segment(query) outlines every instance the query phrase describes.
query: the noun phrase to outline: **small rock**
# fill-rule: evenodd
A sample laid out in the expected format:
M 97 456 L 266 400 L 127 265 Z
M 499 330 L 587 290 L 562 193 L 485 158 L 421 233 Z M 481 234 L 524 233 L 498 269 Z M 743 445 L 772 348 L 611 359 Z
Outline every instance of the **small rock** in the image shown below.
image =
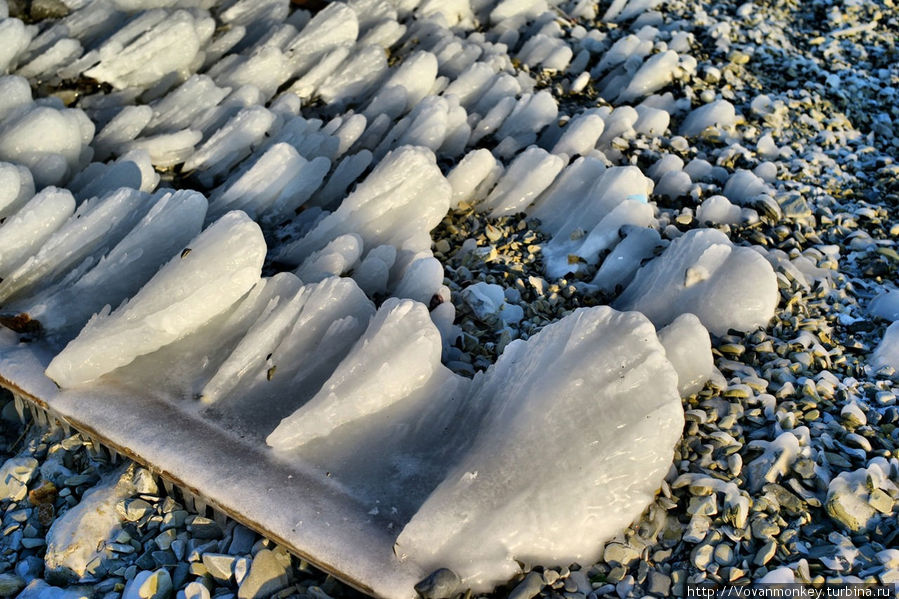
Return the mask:
M 735 561 L 734 549 L 727 543 L 721 543 L 715 547 L 714 554 L 714 558 L 717 563 L 723 566 L 727 566 L 732 565 Z
M 648 573 L 645 585 L 645 590 L 647 593 L 661 597 L 666 597 L 670 595 L 671 580 L 670 576 L 661 572 L 654 570 L 652 570 Z
M 16 594 L 25 587 L 26 583 L 24 579 L 16 574 L 5 573 L 0 575 L 0 597 L 10 597 Z
M 717 513 L 717 503 L 715 495 L 704 495 L 706 496 L 691 497 L 687 508 L 687 512 L 692 515 L 707 516 L 713 515 Z
M 249 557 L 240 557 L 235 560 L 233 567 L 234 580 L 237 585 L 240 585 L 246 577 L 249 571 L 252 561 Z
M 27 486 L 38 466 L 38 461 L 30 457 L 15 457 L 7 460 L 0 468 L 0 500 L 6 499 L 14 501 L 19 501 L 25 498 L 28 491 Z
M 603 559 L 608 563 L 614 565 L 619 565 L 628 566 L 639 559 L 640 555 L 639 551 L 627 544 L 617 543 L 608 543 L 604 550 Z
M 875 509 L 883 514 L 891 514 L 893 507 L 893 500 L 887 493 L 880 489 L 874 489 L 870 494 L 868 500 L 868 504 L 872 506 Z
M 544 585 L 541 574 L 535 571 L 531 571 L 509 594 L 508 599 L 531 599 L 540 592 Z
M 414 586 L 415 590 L 423 599 L 447 599 L 453 595 L 461 582 L 459 577 L 453 571 L 446 568 L 442 568 L 435 571 Z
M 774 556 L 777 549 L 777 543 L 773 540 L 768 540 L 757 552 L 754 558 L 753 563 L 759 566 L 765 566 Z
M 270 595 L 287 586 L 288 582 L 288 573 L 287 569 L 271 550 L 263 549 L 254 556 L 249 573 L 239 587 L 238 594 L 239 599 L 258 599 Z
M 204 585 L 198 582 L 190 582 L 183 588 L 184 599 L 210 599 L 210 592 Z M 179 598 L 181 593 L 179 591 Z
M 691 561 L 696 568 L 704 571 L 711 563 L 713 558 L 714 548 L 711 544 L 700 544 L 692 550 Z
M 256 540 L 256 533 L 241 525 L 234 526 L 230 545 L 227 552 L 232 555 L 249 555 Z
M 875 514 L 876 510 L 863 499 L 853 493 L 845 492 L 835 492 L 826 500 L 825 509 L 831 518 L 851 531 L 859 531 L 865 528 L 868 522 Z
M 220 526 L 214 521 L 205 517 L 197 516 L 187 525 L 187 530 L 194 538 L 206 540 L 219 539 L 223 536 L 223 532 Z
M 685 531 L 684 530 L 683 540 L 692 543 L 699 543 L 704 539 L 711 525 L 711 521 L 708 517 L 696 515 L 692 517 Z
M 161 568 L 153 572 L 145 571 L 137 573 L 124 589 L 122 599 L 164 599 L 170 596 L 172 591 L 173 587 L 170 575 L 167 570 Z
M 81 599 L 86 596 L 91 596 L 73 589 L 65 589 L 50 585 L 42 579 L 35 579 L 28 584 L 15 599 Z
M 118 513 L 125 521 L 136 522 L 140 520 L 148 514 L 154 512 L 153 508 L 147 501 L 140 499 L 134 499 L 121 502 L 116 506 Z
M 208 573 L 218 582 L 222 584 L 228 584 L 231 580 L 235 558 L 229 555 L 209 553 L 205 553 L 202 557 L 202 563 L 206 568 Z

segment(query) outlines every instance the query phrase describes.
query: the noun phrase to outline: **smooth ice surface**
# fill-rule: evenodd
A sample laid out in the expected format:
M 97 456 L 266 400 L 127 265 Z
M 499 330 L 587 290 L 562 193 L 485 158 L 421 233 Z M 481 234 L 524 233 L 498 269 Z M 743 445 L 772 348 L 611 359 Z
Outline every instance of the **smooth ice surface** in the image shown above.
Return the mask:
M 74 333 L 84 325 L 92 315 L 100 311 L 106 306 L 116 306 L 136 293 L 172 255 L 183 250 L 201 230 L 207 207 L 206 199 L 201 193 L 188 190 L 180 190 L 161 197 L 131 231 L 92 268 L 71 284 L 64 283 L 45 292 L 35 298 L 16 303 L 16 307 L 27 313 L 32 320 L 39 321 L 44 330 L 52 331 L 63 329 Z
M 453 569 L 475 590 L 488 588 L 520 570 L 517 562 L 583 563 L 598 558 L 603 542 L 629 524 L 651 500 L 670 464 L 674 444 L 681 435 L 683 417 L 675 373 L 651 324 L 641 314 L 616 312 L 606 307 L 581 310 L 547 327 L 526 342 L 514 341 L 487 372 L 475 380 L 467 402 L 484 410 L 472 445 L 400 533 L 396 545 L 397 555 L 420 562 L 429 569 L 441 566 Z
M 882 339 L 871 356 L 871 366 L 877 369 L 887 366 L 899 372 L 899 320 L 891 324 L 886 330 Z
M 697 220 L 704 223 L 706 222 L 714 224 L 739 224 L 742 219 L 742 211 L 740 207 L 731 203 L 727 197 L 720 195 L 714 195 L 703 200 L 696 212 L 696 216 Z
M 34 195 L 35 187 L 31 173 L 26 167 L 8 163 L 0 163 L 0 218 L 6 218 L 17 211 Z
M 679 316 L 672 322 L 658 332 L 659 339 L 665 349 L 666 356 L 676 370 L 678 377 L 678 391 L 683 398 L 698 392 L 711 377 L 714 370 L 714 362 L 711 350 L 711 342 L 708 332 L 696 316 L 690 313 L 686 313 Z
M 387 244 L 412 250 L 423 250 L 431 247 L 428 232 L 438 224 L 449 208 L 451 188 L 437 166 L 433 155 L 428 149 L 406 146 L 390 152 L 340 205 L 336 211 L 326 217 L 307 235 L 284 248 L 279 257 L 284 262 L 299 264 L 313 252 L 323 247 L 337 236 L 356 232 L 363 240 L 365 249 Z
M 66 222 L 52 234 L 36 253 L 31 256 L 0 282 L 0 301 L 5 302 L 27 291 L 45 287 L 77 265 L 97 252 L 111 247 L 121 239 L 142 215 L 146 205 L 146 194 L 132 189 L 123 188 L 103 197 L 83 202 Z
M 232 305 L 255 284 L 260 275 L 266 247 L 259 227 L 242 212 L 232 212 L 225 215 L 193 240 L 188 251 L 174 256 L 134 297 L 111 313 L 100 313 L 88 323 L 78 336 L 57 355 L 47 368 L 47 375 L 63 387 L 84 384 L 186 335 Z
M 28 257 L 34 254 L 50 237 L 75 212 L 75 199 L 68 190 L 51 187 L 47 187 L 29 201 L 0 226 L 0 279 L 6 278 Z
M 672 81 L 674 72 L 677 67 L 679 58 L 677 53 L 671 50 L 667 50 L 649 58 L 633 76 L 627 85 L 618 95 L 616 99 L 617 102 L 630 102 L 650 94 L 660 89 Z
M 538 147 L 532 146 L 517 156 L 511 163 L 495 187 L 479 207 L 482 211 L 488 211 L 491 216 L 503 216 L 523 212 L 555 179 L 565 166 L 565 160 Z
M 57 185 L 63 182 L 77 169 L 85 165 L 89 160 L 91 151 L 88 145 L 93 138 L 95 126 L 81 109 L 61 109 L 34 104 L 24 112 L 16 111 L 0 122 L 0 159 L 14 161 L 29 168 L 38 186 Z
M 715 127 L 722 129 L 729 129 L 736 123 L 736 114 L 734 106 L 726 100 L 720 99 L 697 108 L 688 114 L 681 125 L 679 131 L 682 136 L 696 136 L 703 132 L 706 128 Z
M 765 181 L 750 171 L 743 169 L 737 169 L 728 179 L 723 190 L 723 195 L 727 197 L 731 202 L 742 205 L 749 203 L 759 196 L 766 193 L 770 193 L 770 188 Z
M 655 252 L 662 244 L 660 235 L 654 228 L 625 226 L 621 230 L 622 239 L 602 262 L 591 284 L 596 285 L 600 291 L 609 294 L 615 294 L 619 287 L 626 287 L 643 262 L 653 257 Z
M 772 267 L 762 255 L 749 248 L 734 246 L 724 233 L 714 229 L 695 229 L 672 242 L 662 255 L 640 269 L 631 283 L 612 305 L 620 310 L 638 310 L 644 313 L 658 326 L 665 326 L 681 314 L 689 312 L 695 314 L 711 333 L 723 336 L 730 328 L 747 332 L 764 325 L 773 317 L 779 296 L 776 278 Z
M 891 290 L 880 294 L 871 301 L 868 307 L 868 312 L 872 315 L 890 321 L 894 321 L 899 320 L 899 291 L 895 290 Z
M 267 439 L 268 444 L 280 450 L 287 450 L 328 434 L 343 425 L 382 410 L 395 402 L 401 401 L 427 382 L 440 366 L 442 343 L 439 333 L 432 324 L 425 305 L 413 301 L 391 298 L 382 305 L 361 338 L 316 396 L 297 412 L 282 421 Z

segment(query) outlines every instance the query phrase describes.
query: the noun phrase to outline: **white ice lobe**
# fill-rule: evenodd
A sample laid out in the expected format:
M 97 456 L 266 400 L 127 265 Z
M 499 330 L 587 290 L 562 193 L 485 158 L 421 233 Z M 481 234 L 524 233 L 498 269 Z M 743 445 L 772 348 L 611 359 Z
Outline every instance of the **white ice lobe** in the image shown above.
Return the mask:
M 427 382 L 440 365 L 442 342 L 438 331 L 433 327 L 426 306 L 416 302 L 391 298 L 382 305 L 364 334 L 318 394 L 294 415 L 284 419 L 268 438 L 269 445 L 281 450 L 290 449 L 327 434 L 344 424 L 384 409 L 395 402 L 403 400 Z
M 478 434 L 462 460 L 454 466 L 402 531 L 396 542 L 396 553 L 430 567 L 449 566 L 475 589 L 488 588 L 518 571 L 517 559 L 531 564 L 543 560 L 584 563 L 597 557 L 603 542 L 632 521 L 652 498 L 669 467 L 674 444 L 680 436 L 684 418 L 677 389 L 677 376 L 647 319 L 636 313 L 619 313 L 605 307 L 579 311 L 547 327 L 527 342 L 513 342 L 487 372 L 475 381 L 467 402 L 487 407 Z M 537 462 L 554 465 L 536 477 L 532 468 Z
M 71 193 L 66 190 L 53 187 L 47 187 L 31 199 L 0 227 L 0 279 L 5 279 L 28 257 L 34 254 L 50 237 L 75 211 L 75 200 Z M 0 169 L 0 178 L 3 174 Z
M 52 360 L 46 371 L 48 376 L 64 388 L 87 383 L 132 361 L 138 356 L 152 352 L 183 337 L 232 305 L 255 284 L 259 278 L 266 248 L 260 229 L 244 213 L 232 212 L 225 215 L 193 240 L 188 251 L 175 255 L 134 297 L 111 313 L 100 313 L 91 320 L 74 340 Z
M 747 332 L 766 325 L 773 316 L 779 295 L 776 277 L 770 264 L 761 254 L 750 248 L 734 246 L 725 234 L 715 229 L 695 229 L 674 240 L 663 254 L 640 269 L 634 279 L 612 305 L 620 310 L 638 310 L 646 315 L 658 326 L 665 326 L 681 314 L 694 313 L 712 334 L 722 335 L 731 329 Z
M 136 293 L 156 272 L 160 266 L 174 254 L 181 251 L 201 230 L 207 207 L 206 199 L 199 192 L 181 190 L 164 194 L 125 237 L 100 259 L 96 265 L 72 284 L 66 281 L 35 298 L 16 303 L 31 319 L 39 322 L 45 331 L 76 331 L 105 306 L 116 306 Z
M 278 259 L 288 263 L 299 264 L 315 251 L 321 249 L 334 238 L 347 233 L 356 233 L 361 237 L 366 249 L 388 244 L 397 248 L 415 251 L 428 250 L 430 246 L 429 231 L 439 223 L 449 208 L 451 188 L 437 166 L 432 153 L 428 149 L 406 146 L 389 153 L 363 182 L 342 202 L 337 210 L 327 216 L 308 234 L 283 249 Z

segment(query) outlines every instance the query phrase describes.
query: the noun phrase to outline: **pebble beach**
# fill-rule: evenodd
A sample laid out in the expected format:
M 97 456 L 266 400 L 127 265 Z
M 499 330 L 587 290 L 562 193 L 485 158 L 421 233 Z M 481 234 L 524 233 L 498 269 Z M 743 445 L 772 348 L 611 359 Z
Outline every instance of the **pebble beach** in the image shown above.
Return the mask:
M 664 89 L 681 106 L 661 132 L 624 127 L 606 140 L 609 164 L 635 166 L 655 182 L 651 197 L 661 239 L 674 241 L 696 228 L 718 228 L 736 245 L 763 247 L 776 275 L 779 298 L 773 318 L 763 328 L 712 335 L 713 375 L 700 391 L 682 399 L 686 425 L 658 494 L 639 520 L 605 544 L 598 562 L 538 564 L 486 597 L 590 599 L 684 596 L 686 583 L 735 584 L 769 582 L 898 584 L 899 576 L 899 329 L 890 326 L 899 319 L 899 129 L 899 9 L 892 0 L 839 2 L 833 0 L 753 2 L 666 0 L 626 22 L 600 19 L 614 2 L 559 2 L 547 24 L 577 60 L 589 34 L 605 48 L 646 26 L 669 34 L 663 43 L 687 56 Z M 139 465 L 114 455 L 85 436 L 21 409 L 6 393 L 0 417 L 0 597 L 128 599 L 355 598 L 361 594 L 234 521 L 219 518 Z M 525 340 L 579 308 L 609 304 L 621 289 L 597 290 L 595 265 L 558 277 L 548 276 L 543 247 L 551 241 L 538 218 L 522 213 L 493 217 L 462 201 L 431 232 L 433 256 L 442 263 L 459 337 L 443 354 L 443 364 L 466 378 L 488 368 L 513 340 Z M 611 106 L 587 65 L 557 69 L 526 59 L 512 62 L 557 99 L 559 123 L 566 123 L 586 107 Z M 424 599 L 477 597 L 446 570 L 422 582 L 416 589 Z M 8 2 L 8 14 L 41 25 L 68 13 L 65 2 Z M 705 203 L 712 196 L 735 196 L 726 187 L 738 171 L 766 190 L 751 202 Z M 691 110 L 723 100 L 735 110 L 692 132 Z M 92 557 L 76 577 L 68 566 L 79 552 Z M 65 90 L 35 86 L 38 94 L 61 95 Z M 437 159 L 445 175 L 456 163 Z M 178 174 L 159 169 L 177 185 Z

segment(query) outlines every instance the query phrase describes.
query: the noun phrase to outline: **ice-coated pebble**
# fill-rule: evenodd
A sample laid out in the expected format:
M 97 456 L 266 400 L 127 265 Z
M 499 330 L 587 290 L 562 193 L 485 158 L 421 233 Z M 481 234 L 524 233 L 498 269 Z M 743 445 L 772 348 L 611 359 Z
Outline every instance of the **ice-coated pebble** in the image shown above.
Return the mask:
M 708 332 L 696 316 L 690 313 L 684 313 L 658 332 L 659 339 L 665 349 L 666 355 L 676 370 L 678 377 L 678 392 L 685 397 L 698 392 L 712 375 L 714 365 Z
M 660 327 L 673 321 L 678 315 L 689 312 L 694 313 L 712 334 L 723 335 L 730 329 L 749 331 L 767 324 L 773 315 L 779 299 L 777 283 L 772 267 L 762 255 L 750 248 L 734 246 L 725 234 L 713 229 L 691 230 L 673 242 L 662 255 L 640 269 L 631 283 L 612 304 L 618 309 L 632 309 L 641 311 Z
M 689 137 L 698 135 L 711 126 L 723 129 L 729 129 L 736 123 L 736 112 L 734 106 L 728 100 L 720 99 L 697 108 L 688 114 L 681 125 L 679 131 L 681 135 Z

